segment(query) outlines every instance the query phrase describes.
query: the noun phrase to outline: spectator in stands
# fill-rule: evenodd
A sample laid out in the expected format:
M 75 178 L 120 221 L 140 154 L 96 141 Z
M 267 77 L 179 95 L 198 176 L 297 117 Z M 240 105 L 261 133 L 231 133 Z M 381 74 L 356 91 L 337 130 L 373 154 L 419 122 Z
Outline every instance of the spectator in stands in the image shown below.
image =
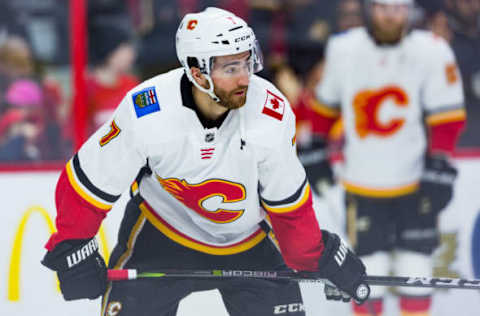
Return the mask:
M 40 149 L 41 155 L 36 155 L 43 159 L 52 160 L 60 160 L 68 156 L 70 153 L 64 131 L 62 129 L 63 121 L 61 118 L 60 112 L 64 111 L 63 95 L 59 83 L 51 76 L 46 76 L 45 78 L 35 71 L 36 67 L 31 48 L 26 40 L 18 36 L 9 36 L 0 47 L 0 90 L 4 95 L 9 96 L 6 92 L 8 88 L 11 96 L 15 94 L 19 86 L 26 91 L 30 91 L 37 96 L 42 95 L 43 102 L 35 102 L 27 106 L 24 104 L 12 103 L 4 98 L 0 106 L 0 115 L 5 112 L 4 123 L 10 126 L 11 123 L 15 123 L 14 126 L 22 125 L 27 127 L 19 130 L 29 130 L 32 122 L 25 122 L 21 125 L 19 120 L 24 119 L 31 120 L 30 115 L 24 115 L 25 109 L 30 108 L 27 112 L 31 112 L 35 108 L 35 121 L 41 120 L 43 133 L 36 139 L 35 144 Z M 37 87 L 41 92 L 37 94 Z M 13 156 L 17 155 L 12 152 Z
M 363 15 L 362 8 L 361 4 L 359 0 L 340 0 L 337 9 L 337 13 L 336 30 L 340 32 L 347 30 L 351 28 L 363 25 Z
M 296 47 L 291 49 L 290 54 L 291 64 L 301 83 L 302 89 L 299 91 L 297 99 L 291 104 L 296 115 L 297 131 L 296 135 L 298 154 L 300 160 L 304 166 L 311 186 L 315 193 L 322 195 L 327 187 L 333 183 L 333 174 L 330 167 L 327 140 L 324 136 L 326 131 L 321 116 L 316 112 L 322 109 L 319 105 L 314 94 L 315 87 L 318 85 L 322 78 L 324 63 L 323 46 L 316 49 L 304 49 Z
M 451 29 L 449 25 L 448 18 L 443 1 L 433 0 L 420 0 L 422 1 L 417 1 L 421 10 L 422 14 L 422 18 L 419 24 L 419 28 L 424 28 L 431 31 L 435 34 L 443 38 L 450 43 L 452 39 L 453 34 Z
M 41 151 L 39 147 L 39 143 L 44 127 L 44 123 L 42 117 L 42 108 L 44 100 L 44 96 L 41 87 L 36 82 L 26 79 L 20 79 L 11 84 L 6 93 L 5 100 L 8 107 L 4 114 L 0 118 L 0 161 L 6 161 L 10 162 L 21 161 L 32 161 L 41 159 Z
M 294 43 L 289 42 L 289 67 L 285 66 L 277 70 L 275 77 L 275 82 L 289 100 L 295 112 L 297 120 L 297 146 L 300 159 L 306 169 L 308 178 L 315 192 L 320 195 L 333 181 L 333 174 L 329 165 L 331 138 L 325 139 L 326 126 L 330 131 L 331 125 L 326 125 L 318 111 L 323 112 L 314 95 L 315 88 L 321 80 L 323 69 L 323 51 L 326 37 L 331 30 L 344 31 L 350 28 L 362 25 L 362 8 L 358 0 L 343 0 L 338 2 L 334 2 L 333 11 L 337 12 L 336 20 L 332 21 L 324 19 L 305 20 L 301 23 L 306 24 L 310 23 L 309 29 L 303 37 L 297 38 Z M 307 5 L 298 4 L 296 9 L 304 13 L 306 9 L 312 9 L 312 4 L 307 1 Z M 339 147 L 342 143 L 335 137 L 334 148 Z M 332 128 L 332 135 L 336 135 L 338 128 Z M 298 17 L 297 22 L 301 21 L 300 14 L 292 14 Z M 331 123 L 337 125 L 340 120 Z
M 29 77 L 33 75 L 34 65 L 31 50 L 27 42 L 23 38 L 16 36 L 12 36 L 6 38 L 0 46 L 0 90 L 3 94 L 9 85 L 16 79 L 24 77 Z M 4 109 L 4 106 L 0 106 L 0 115 Z
M 94 41 L 93 60 L 94 67 L 87 80 L 87 100 L 88 104 L 87 117 L 88 121 L 87 125 L 90 134 L 101 126 L 112 114 L 127 92 L 138 84 L 139 80 L 132 73 L 132 67 L 135 60 L 136 53 L 130 38 L 124 31 L 110 27 L 105 27 L 91 34 Z
M 480 146 L 480 124 L 480 53 L 480 0 L 445 0 L 446 11 L 448 18 L 448 24 L 451 30 L 451 35 L 450 44 L 457 58 L 461 76 L 464 84 L 465 102 L 467 113 L 467 127 L 459 141 L 459 146 L 471 147 L 476 146 Z
M 209 1 L 191 0 L 187 1 L 167 0 L 138 0 L 131 2 L 129 9 L 131 14 L 135 31 L 139 37 L 138 46 L 138 61 L 137 65 L 142 79 L 146 79 L 179 66 L 176 56 L 175 46 L 170 39 L 174 36 L 182 16 L 187 12 L 195 11 L 201 9 Z

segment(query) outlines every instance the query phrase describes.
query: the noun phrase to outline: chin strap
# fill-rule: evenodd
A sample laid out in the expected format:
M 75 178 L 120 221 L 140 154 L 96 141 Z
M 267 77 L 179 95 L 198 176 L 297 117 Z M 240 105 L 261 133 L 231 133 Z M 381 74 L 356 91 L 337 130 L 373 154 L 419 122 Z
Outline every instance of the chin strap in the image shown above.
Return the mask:
M 216 102 L 220 102 L 220 98 L 217 97 L 214 92 L 214 86 L 213 81 L 210 76 L 211 75 L 205 74 L 204 75 L 207 80 L 209 84 L 209 89 L 204 88 L 193 79 L 190 68 L 184 72 L 186 73 L 188 79 L 201 91 L 207 94 Z

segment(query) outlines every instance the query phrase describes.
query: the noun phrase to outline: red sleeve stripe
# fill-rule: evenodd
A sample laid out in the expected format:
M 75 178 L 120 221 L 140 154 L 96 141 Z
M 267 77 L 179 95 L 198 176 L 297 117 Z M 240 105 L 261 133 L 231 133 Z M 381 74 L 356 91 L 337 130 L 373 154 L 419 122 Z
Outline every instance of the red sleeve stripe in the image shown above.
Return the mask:
M 286 213 L 294 211 L 300 208 L 308 199 L 311 193 L 309 184 L 305 181 L 297 192 L 301 192 L 293 201 L 289 198 L 279 202 L 272 202 L 262 199 L 261 203 L 264 208 L 269 212 L 274 213 Z M 296 193 L 294 196 L 298 194 Z M 285 201 L 285 203 L 282 202 Z
M 69 182 L 77 194 L 90 204 L 101 210 L 108 211 L 112 208 L 114 202 L 106 201 L 93 194 L 80 182 L 74 169 L 72 159 L 66 164 L 66 171 L 68 178 Z
M 434 114 L 428 115 L 426 119 L 427 125 L 432 126 L 448 123 L 453 122 L 464 121 L 466 118 L 466 114 L 465 109 L 461 108 L 463 109 L 457 109 Z
M 455 121 L 441 124 L 429 127 L 429 146 L 428 151 L 431 153 L 440 153 L 449 155 L 453 154 L 458 139 L 465 125 L 465 120 Z
M 272 225 L 281 250 L 282 255 L 287 265 L 293 269 L 307 271 L 314 271 L 318 270 L 318 261 L 323 252 L 324 246 L 320 229 L 312 204 L 312 196 L 309 189 L 306 191 L 307 200 L 294 211 L 282 213 L 269 213 Z

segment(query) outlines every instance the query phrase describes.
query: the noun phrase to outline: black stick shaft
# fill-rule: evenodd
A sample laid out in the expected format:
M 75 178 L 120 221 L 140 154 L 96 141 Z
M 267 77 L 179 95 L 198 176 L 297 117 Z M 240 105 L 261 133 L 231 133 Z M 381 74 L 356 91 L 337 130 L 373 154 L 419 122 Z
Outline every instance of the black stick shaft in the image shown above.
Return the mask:
M 312 282 L 329 283 L 328 280 L 320 278 L 314 273 L 310 273 L 306 272 L 298 273 L 287 271 L 260 271 L 238 270 L 170 270 L 168 269 L 156 271 L 143 271 L 132 269 L 127 269 L 123 270 L 108 270 L 108 276 L 109 280 L 113 281 L 134 279 L 141 278 L 240 278 L 247 278 L 277 280 L 287 280 L 301 282 Z M 381 276 L 366 276 L 363 281 L 372 286 L 389 286 L 412 287 L 442 288 L 459 289 L 473 289 L 480 290 L 480 280 L 474 279 L 439 278 L 421 277 L 403 277 Z

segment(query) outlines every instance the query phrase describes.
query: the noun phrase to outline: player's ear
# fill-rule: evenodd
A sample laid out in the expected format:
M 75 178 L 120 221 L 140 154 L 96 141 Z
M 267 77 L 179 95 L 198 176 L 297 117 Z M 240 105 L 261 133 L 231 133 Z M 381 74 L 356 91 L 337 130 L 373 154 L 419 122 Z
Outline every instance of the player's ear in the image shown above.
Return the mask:
M 199 68 L 195 67 L 191 67 L 191 72 L 193 80 L 195 80 L 198 84 L 206 89 L 210 88 L 209 87 L 209 84 L 207 80 Z

